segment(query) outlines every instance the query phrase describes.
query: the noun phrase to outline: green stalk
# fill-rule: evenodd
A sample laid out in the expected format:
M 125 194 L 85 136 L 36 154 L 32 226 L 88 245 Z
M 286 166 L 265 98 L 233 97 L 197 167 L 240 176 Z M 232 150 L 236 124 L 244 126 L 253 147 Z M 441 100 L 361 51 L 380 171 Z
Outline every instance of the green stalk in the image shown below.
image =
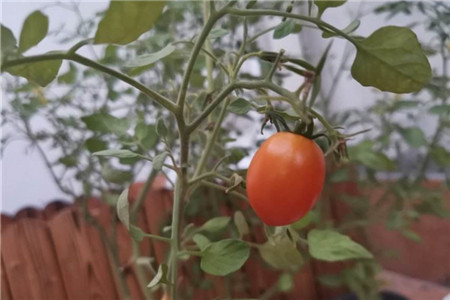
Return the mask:
M 221 126 L 226 114 L 228 105 L 230 101 L 229 97 L 225 102 L 222 108 L 219 116 L 215 124 L 214 128 L 212 132 L 209 136 L 206 145 L 199 162 L 198 161 L 197 167 L 194 173 L 194 178 L 200 175 L 204 168 L 207 160 L 209 156 L 210 155 L 219 133 Z
M 182 182 L 181 178 L 177 178 L 175 185 L 174 192 L 174 199 L 172 217 L 172 228 L 171 243 L 170 266 L 170 272 L 171 292 L 170 300 L 176 300 L 177 296 L 178 262 L 179 240 L 180 208 L 182 200 Z
M 225 10 L 220 11 L 212 14 L 208 20 L 205 24 L 202 31 L 195 44 L 190 56 L 183 78 L 179 94 L 178 93 L 177 103 L 179 111 L 178 113 L 182 116 L 184 109 L 184 104 L 187 92 L 187 89 L 189 84 L 189 80 L 194 67 L 194 65 L 204 43 L 213 27 L 218 19 L 225 15 Z
M 75 53 L 70 52 L 70 49 L 69 52 L 56 52 L 39 55 L 24 57 L 4 62 L 2 65 L 2 71 L 6 70 L 6 69 L 25 64 L 43 61 L 60 60 L 70 60 L 103 72 L 112 76 L 136 88 L 146 95 L 148 95 L 165 108 L 173 112 L 176 110 L 176 105 L 169 99 L 149 88 L 125 74 L 91 60 Z
M 300 20 L 315 24 L 315 25 L 324 27 L 345 38 L 356 46 L 358 46 L 358 42 L 352 37 L 335 27 L 330 24 L 323 21 L 318 18 L 314 17 L 310 17 L 286 12 L 267 9 L 246 9 L 230 8 L 232 7 L 224 9 L 225 12 L 231 15 L 244 16 L 276 16 L 283 17 Z
M 213 72 L 214 66 L 211 57 L 207 56 L 206 57 L 207 78 L 208 89 L 206 90 L 211 93 L 214 89 L 214 83 Z M 203 11 L 204 20 L 208 20 L 210 16 L 209 17 L 210 8 L 210 4 L 209 0 L 204 0 Z M 206 52 L 212 53 L 212 48 L 210 39 L 206 39 L 204 44 Z

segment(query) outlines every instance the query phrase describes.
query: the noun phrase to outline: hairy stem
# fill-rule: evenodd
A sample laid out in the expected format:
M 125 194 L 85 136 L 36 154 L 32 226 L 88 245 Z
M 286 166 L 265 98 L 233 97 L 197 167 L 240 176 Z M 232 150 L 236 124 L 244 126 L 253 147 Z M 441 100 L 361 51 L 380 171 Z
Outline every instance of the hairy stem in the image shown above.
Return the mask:
M 152 98 L 163 107 L 173 112 L 176 110 L 176 105 L 169 99 L 144 85 L 125 74 L 77 54 L 70 52 L 54 52 L 45 54 L 25 57 L 7 61 L 2 64 L 2 71 L 20 65 L 43 61 L 60 60 L 70 60 L 92 68 L 115 77 L 120 80 L 134 87 Z

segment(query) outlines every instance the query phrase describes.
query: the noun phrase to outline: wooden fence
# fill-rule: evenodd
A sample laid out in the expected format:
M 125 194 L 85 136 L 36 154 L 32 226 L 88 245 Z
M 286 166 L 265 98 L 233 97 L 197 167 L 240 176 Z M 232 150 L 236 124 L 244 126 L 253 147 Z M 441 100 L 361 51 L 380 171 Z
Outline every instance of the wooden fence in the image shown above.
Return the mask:
M 27 208 L 20 211 L 13 217 L 2 215 L 1 222 L 1 300 L 60 300 L 64 299 L 75 300 L 121 300 L 120 284 L 114 274 L 117 267 L 122 271 L 131 300 L 144 299 L 143 291 L 138 283 L 138 273 L 132 259 L 133 250 L 130 237 L 126 229 L 120 224 L 112 226 L 115 221 L 110 207 L 97 199 L 88 199 L 88 211 L 105 230 L 105 235 L 117 237 L 118 262 L 114 260 L 111 254 L 107 249 L 97 228 L 86 221 L 82 215 L 79 204 L 68 205 L 62 202 L 52 202 L 42 210 Z M 257 298 L 276 282 L 280 273 L 270 268 L 262 262 L 257 253 L 252 251 L 251 257 L 242 269 L 225 278 L 220 278 L 203 274 L 198 269 L 198 261 L 188 261 L 181 266 L 179 283 L 187 295 L 187 299 L 197 300 L 232 297 L 237 298 Z M 284 300 L 315 300 L 330 299 L 341 291 L 331 290 L 319 285 L 315 279 L 317 275 L 335 272 L 346 265 L 313 262 L 306 265 L 294 276 L 295 287 L 290 293 L 279 293 L 270 298 Z M 138 225 L 146 232 L 159 233 L 170 219 L 172 192 L 165 190 L 150 190 L 138 219 Z M 154 258 L 153 267 L 163 262 L 168 253 L 168 247 L 162 242 L 145 239 L 140 245 L 141 256 Z M 260 229 L 253 232 L 249 240 L 256 243 L 264 243 L 264 235 Z M 439 279 L 450 273 L 450 266 L 441 261 Z M 141 185 L 134 185 L 130 190 L 130 202 L 138 195 Z M 408 270 L 410 262 L 404 260 L 403 266 L 397 262 L 396 271 Z M 221 215 L 231 215 L 234 210 L 225 206 L 221 211 Z M 148 283 L 153 276 L 149 269 L 145 271 L 144 280 Z M 440 236 L 446 246 L 450 240 L 450 236 L 445 229 L 447 236 Z M 383 243 L 382 237 L 378 235 L 378 242 Z M 425 244 L 421 249 L 431 250 Z M 154 299 L 160 299 L 160 292 Z
M 60 300 L 64 299 L 75 300 L 117 300 L 121 299 L 118 281 L 114 275 L 114 264 L 96 227 L 88 223 L 82 216 L 80 207 L 76 204 L 70 205 L 60 202 L 52 202 L 43 210 L 28 208 L 21 210 L 13 217 L 2 215 L 1 274 L 1 300 Z M 258 297 L 277 281 L 280 272 L 272 270 L 263 264 L 255 252 L 240 271 L 234 273 L 225 279 L 203 274 L 194 268 L 198 263 L 188 262 L 181 266 L 179 284 L 184 288 L 190 299 L 200 300 L 218 297 Z M 170 218 L 172 193 L 165 190 L 151 190 L 140 214 L 138 224 L 146 232 L 158 233 Z M 135 266 L 131 260 L 133 251 L 130 237 L 127 230 L 119 223 L 116 230 L 119 258 L 119 267 L 123 271 L 131 299 L 144 299 L 143 292 L 138 283 L 138 275 Z M 312 300 L 324 299 L 329 296 L 327 290 L 317 288 L 314 275 L 323 266 L 307 264 L 295 277 L 295 289 L 288 294 L 278 294 L 270 299 L 291 300 L 297 299 Z M 108 234 L 112 234 L 112 215 L 108 206 L 97 199 L 88 199 L 88 210 Z M 167 246 L 162 242 L 145 239 L 140 246 L 141 256 L 154 257 L 154 267 L 161 263 L 169 252 Z M 255 242 L 263 242 L 263 232 L 257 232 L 250 239 Z M 138 193 L 139 185 L 130 190 L 130 202 Z M 153 275 L 147 271 L 144 278 L 149 282 Z M 159 299 L 159 293 L 155 299 Z

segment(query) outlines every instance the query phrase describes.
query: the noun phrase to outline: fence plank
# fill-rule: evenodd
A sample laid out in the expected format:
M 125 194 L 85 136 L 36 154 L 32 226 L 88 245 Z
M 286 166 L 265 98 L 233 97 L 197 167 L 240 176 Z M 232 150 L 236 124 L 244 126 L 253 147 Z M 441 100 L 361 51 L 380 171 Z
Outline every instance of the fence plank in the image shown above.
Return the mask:
M 46 223 L 37 219 L 23 219 L 9 226 L 9 228 L 3 232 L 2 255 L 5 269 L 11 289 L 11 293 L 14 299 L 41 299 L 56 300 L 67 299 L 57 261 L 54 259 L 55 253 Z
M 0 295 L 2 300 L 12 300 L 11 291 L 5 270 L 3 259 L 2 257 L 1 262 L 1 282 Z
M 70 300 L 102 299 L 114 298 L 114 294 L 101 274 L 110 270 L 102 270 L 103 264 L 96 262 L 97 256 L 106 254 L 103 250 L 103 254 L 95 253 L 102 250 L 103 245 L 98 238 L 95 245 L 90 244 L 93 240 L 89 240 L 89 235 L 87 231 L 87 226 L 76 209 L 71 208 L 62 211 L 50 221 L 50 227 L 56 250 L 58 260 L 60 264 L 65 286 Z M 91 248 L 96 247 L 95 251 Z

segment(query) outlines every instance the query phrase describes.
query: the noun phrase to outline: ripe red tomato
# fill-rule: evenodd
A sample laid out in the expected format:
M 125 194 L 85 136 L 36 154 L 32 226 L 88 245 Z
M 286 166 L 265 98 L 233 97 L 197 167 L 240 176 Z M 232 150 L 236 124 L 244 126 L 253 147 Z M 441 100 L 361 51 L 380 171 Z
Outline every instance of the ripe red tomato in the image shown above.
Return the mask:
M 325 176 L 325 159 L 322 151 L 315 142 L 301 135 L 285 132 L 279 132 L 272 136 L 263 143 L 254 156 L 250 164 L 247 174 L 247 193 L 251 206 L 263 222 L 272 226 L 281 226 L 293 223 L 302 217 L 310 210 L 317 200 L 323 187 Z

